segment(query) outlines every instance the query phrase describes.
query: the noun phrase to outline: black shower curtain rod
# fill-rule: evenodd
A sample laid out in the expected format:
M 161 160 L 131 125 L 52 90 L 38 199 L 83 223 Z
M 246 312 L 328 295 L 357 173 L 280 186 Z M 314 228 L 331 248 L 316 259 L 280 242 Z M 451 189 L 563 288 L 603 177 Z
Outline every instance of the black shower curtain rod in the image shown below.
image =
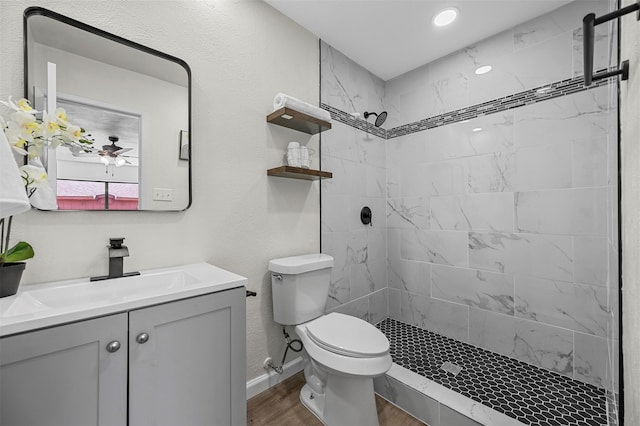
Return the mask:
M 589 86 L 594 81 L 619 75 L 622 75 L 622 80 L 627 80 L 629 73 L 629 64 L 628 60 L 623 61 L 621 65 L 617 70 L 600 73 L 594 76 L 593 71 L 594 41 L 594 27 L 598 25 L 620 17 L 632 12 L 637 11 L 637 18 L 640 22 L 640 0 L 635 3 L 616 11 L 609 13 L 597 18 L 594 13 L 587 14 L 583 19 L 583 38 L 584 74 L 585 86 Z

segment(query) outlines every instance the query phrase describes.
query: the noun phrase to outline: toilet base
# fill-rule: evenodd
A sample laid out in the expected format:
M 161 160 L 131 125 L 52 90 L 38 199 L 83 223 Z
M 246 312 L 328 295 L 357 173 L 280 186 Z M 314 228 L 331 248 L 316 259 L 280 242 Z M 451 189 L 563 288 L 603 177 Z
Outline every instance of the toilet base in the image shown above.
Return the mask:
M 359 377 L 328 374 L 327 381 L 324 394 L 319 394 L 313 391 L 309 385 L 305 384 L 300 393 L 300 401 L 324 424 L 330 426 L 358 425 L 375 426 L 379 425 L 372 377 Z
M 324 394 L 317 394 L 313 392 L 309 385 L 305 384 L 300 392 L 300 400 L 305 407 L 311 411 L 323 424 L 327 424 L 322 420 L 322 414 L 324 410 Z

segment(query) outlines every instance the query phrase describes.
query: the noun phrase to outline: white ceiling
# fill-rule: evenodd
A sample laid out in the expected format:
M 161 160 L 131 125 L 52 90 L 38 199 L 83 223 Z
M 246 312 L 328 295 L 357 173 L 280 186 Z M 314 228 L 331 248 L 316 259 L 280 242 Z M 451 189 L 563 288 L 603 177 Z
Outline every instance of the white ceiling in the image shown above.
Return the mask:
M 386 81 L 429 62 L 562 6 L 572 0 L 264 0 L 269 4 L 374 74 Z M 439 28 L 432 25 L 432 18 L 438 11 L 451 6 L 456 7 L 460 12 L 457 20 L 449 26 Z
M 152 54 L 125 45 L 46 16 L 34 15 L 28 18 L 29 41 L 37 43 L 84 57 L 176 84 L 184 87 L 188 87 L 188 75 L 186 71 L 181 65 Z

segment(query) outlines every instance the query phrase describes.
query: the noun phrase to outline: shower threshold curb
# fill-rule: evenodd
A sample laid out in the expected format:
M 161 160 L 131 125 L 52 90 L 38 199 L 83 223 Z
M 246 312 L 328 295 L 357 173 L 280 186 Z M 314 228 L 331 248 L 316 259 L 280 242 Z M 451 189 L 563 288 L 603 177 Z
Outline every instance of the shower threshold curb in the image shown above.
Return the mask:
M 517 420 L 445 387 L 429 379 L 411 371 L 393 362 L 391 369 L 385 375 L 375 379 L 375 391 L 381 396 L 431 426 L 471 425 L 475 424 L 497 426 L 527 426 Z M 451 410 L 468 419 L 460 418 L 453 420 L 452 415 Z M 451 423 L 452 420 L 457 423 Z

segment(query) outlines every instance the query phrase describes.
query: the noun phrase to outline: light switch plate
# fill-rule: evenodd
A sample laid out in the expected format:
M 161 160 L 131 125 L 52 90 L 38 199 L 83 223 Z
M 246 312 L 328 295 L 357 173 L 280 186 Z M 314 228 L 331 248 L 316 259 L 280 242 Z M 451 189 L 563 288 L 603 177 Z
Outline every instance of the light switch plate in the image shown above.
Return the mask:
M 154 188 L 153 191 L 153 200 L 156 201 L 172 201 L 172 189 L 164 188 Z

